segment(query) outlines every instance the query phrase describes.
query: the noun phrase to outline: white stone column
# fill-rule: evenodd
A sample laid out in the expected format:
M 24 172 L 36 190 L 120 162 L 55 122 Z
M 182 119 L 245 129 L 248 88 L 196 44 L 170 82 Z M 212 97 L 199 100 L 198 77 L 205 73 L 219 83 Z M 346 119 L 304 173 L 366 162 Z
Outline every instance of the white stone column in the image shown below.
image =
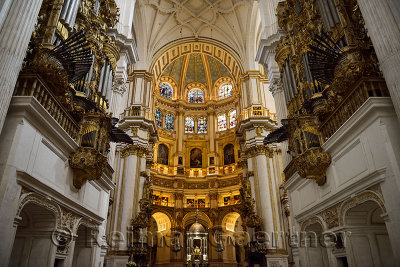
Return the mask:
M 260 204 L 260 208 L 261 214 L 259 214 L 263 219 L 263 224 L 264 230 L 269 236 L 271 241 L 271 235 L 274 231 L 273 212 L 272 205 L 271 201 L 272 195 L 269 184 L 270 177 L 269 177 L 267 160 L 269 160 L 265 154 L 266 153 L 260 153 L 254 157 L 254 167 L 256 183 L 258 183 L 259 194 L 255 194 L 259 196 L 259 201 L 256 202 Z
M 13 0 L 11 6 L 0 33 L 0 90 L 1 94 L 0 101 L 0 132 L 1 132 L 13 92 L 26 52 L 29 41 L 35 25 L 42 2 L 42 0 Z
M 400 3 L 395 1 L 390 1 L 391 5 L 385 0 L 357 0 L 364 19 L 366 27 L 373 44 L 380 63 L 380 67 L 383 73 L 399 120 L 400 120 L 400 76 L 398 73 L 398 69 L 400 66 L 400 28 L 396 21 L 396 19 L 393 15 L 392 9 L 396 10 L 400 10 Z
M 119 194 L 117 202 L 115 218 L 115 230 L 119 232 L 124 236 L 125 242 L 121 243 L 118 249 L 121 250 L 125 250 L 127 247 L 128 237 L 127 233 L 131 223 L 131 219 L 133 219 L 137 213 L 137 204 L 135 207 L 134 203 L 139 201 L 135 201 L 138 197 L 140 178 L 140 157 L 133 153 L 126 157 L 121 161 L 122 165 L 120 183 L 116 189 L 119 191 Z

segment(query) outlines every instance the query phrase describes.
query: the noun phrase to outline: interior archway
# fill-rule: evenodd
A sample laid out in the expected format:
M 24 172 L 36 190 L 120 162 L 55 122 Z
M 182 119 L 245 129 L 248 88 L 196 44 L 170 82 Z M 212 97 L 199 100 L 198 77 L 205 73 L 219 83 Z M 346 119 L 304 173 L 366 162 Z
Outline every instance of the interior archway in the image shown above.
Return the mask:
M 385 222 L 382 217 L 383 213 L 382 208 L 374 201 L 370 200 L 353 207 L 347 211 L 344 218 L 345 226 L 351 233 L 346 239 L 346 249 L 351 249 L 352 253 L 348 260 L 350 264 L 366 266 L 393 266 L 393 261 L 394 259 L 393 252 Z

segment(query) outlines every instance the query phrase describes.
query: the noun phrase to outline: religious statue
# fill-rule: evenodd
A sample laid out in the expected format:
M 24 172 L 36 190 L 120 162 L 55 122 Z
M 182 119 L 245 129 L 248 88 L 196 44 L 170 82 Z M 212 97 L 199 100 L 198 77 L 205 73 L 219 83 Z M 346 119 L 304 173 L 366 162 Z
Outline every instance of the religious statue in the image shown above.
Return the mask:
M 196 257 L 197 256 L 201 255 L 201 251 L 199 247 L 197 246 L 196 245 L 193 251 L 193 253 Z

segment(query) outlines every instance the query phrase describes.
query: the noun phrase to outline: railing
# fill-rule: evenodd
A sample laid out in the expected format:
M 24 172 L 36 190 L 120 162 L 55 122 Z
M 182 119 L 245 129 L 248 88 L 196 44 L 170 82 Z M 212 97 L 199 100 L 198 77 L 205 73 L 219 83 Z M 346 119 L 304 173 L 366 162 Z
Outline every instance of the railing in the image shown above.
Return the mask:
M 209 203 L 205 203 L 203 204 L 184 204 L 184 208 L 209 208 L 210 206 L 210 204 Z
M 246 109 L 243 109 L 241 114 L 240 115 L 240 119 L 243 120 L 253 117 L 267 117 L 275 121 L 277 120 L 276 115 L 275 113 L 271 113 L 268 109 L 264 109 L 261 105 L 254 105 Z
M 361 106 L 362 104 L 366 102 L 369 97 L 385 97 L 389 95 L 385 82 L 381 79 L 364 79 L 360 80 L 351 93 L 346 96 L 335 110 L 331 112 L 331 114 L 321 125 L 319 129 L 322 134 L 323 140 L 324 142 L 330 138 Z
M 150 120 L 154 120 L 154 114 L 148 110 L 143 108 L 142 106 L 137 105 L 132 105 L 124 110 L 123 115 L 123 117 L 141 117 Z
M 153 200 L 153 204 L 158 206 L 171 207 L 175 207 L 175 204 L 172 202 L 155 201 L 154 202 Z
M 18 79 L 14 96 L 34 96 L 37 100 L 47 111 L 58 123 L 72 138 L 76 140 L 79 131 L 79 127 L 75 120 L 71 116 L 68 112 L 59 102 L 55 96 L 47 86 L 38 75 L 31 75 L 21 74 Z

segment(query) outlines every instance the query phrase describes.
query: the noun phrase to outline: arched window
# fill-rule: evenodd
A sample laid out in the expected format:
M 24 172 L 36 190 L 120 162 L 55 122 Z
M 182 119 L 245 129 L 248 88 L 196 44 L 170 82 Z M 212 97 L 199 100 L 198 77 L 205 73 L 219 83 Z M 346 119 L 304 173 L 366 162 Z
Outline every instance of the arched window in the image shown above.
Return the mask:
M 174 129 L 174 116 L 171 114 L 166 114 L 165 119 L 165 129 L 168 130 L 173 131 Z
M 200 117 L 198 120 L 198 128 L 197 133 L 199 134 L 203 134 L 207 133 L 207 118 L 205 117 Z
M 228 165 L 234 163 L 235 163 L 234 149 L 234 145 L 233 144 L 229 144 L 224 147 L 224 165 Z
M 160 110 L 156 109 L 155 112 L 155 118 L 156 124 L 158 127 L 162 127 L 162 112 Z
M 194 122 L 193 118 L 189 117 L 186 117 L 185 120 L 185 133 L 194 133 Z
M 190 168 L 202 168 L 202 152 L 199 148 L 195 148 L 190 151 Z
M 198 89 L 193 89 L 189 91 L 188 96 L 188 102 L 191 103 L 204 103 L 204 94 L 202 90 Z
M 165 165 L 168 165 L 168 158 L 169 150 L 167 146 L 163 144 L 160 144 L 158 148 L 157 161 L 157 163 Z
M 224 114 L 220 114 L 222 115 L 218 115 L 218 131 L 222 131 L 227 130 L 227 126 L 226 115 Z
M 236 127 L 237 121 L 237 115 L 236 110 L 232 110 L 229 114 L 229 127 L 232 128 Z
M 223 99 L 231 96 L 232 95 L 232 91 L 233 87 L 230 83 L 226 83 L 221 86 L 220 85 L 219 92 L 219 99 Z
M 164 97 L 171 99 L 172 99 L 173 94 L 173 90 L 170 84 L 169 84 L 165 82 L 161 83 L 160 83 L 159 87 L 160 91 L 160 94 Z

